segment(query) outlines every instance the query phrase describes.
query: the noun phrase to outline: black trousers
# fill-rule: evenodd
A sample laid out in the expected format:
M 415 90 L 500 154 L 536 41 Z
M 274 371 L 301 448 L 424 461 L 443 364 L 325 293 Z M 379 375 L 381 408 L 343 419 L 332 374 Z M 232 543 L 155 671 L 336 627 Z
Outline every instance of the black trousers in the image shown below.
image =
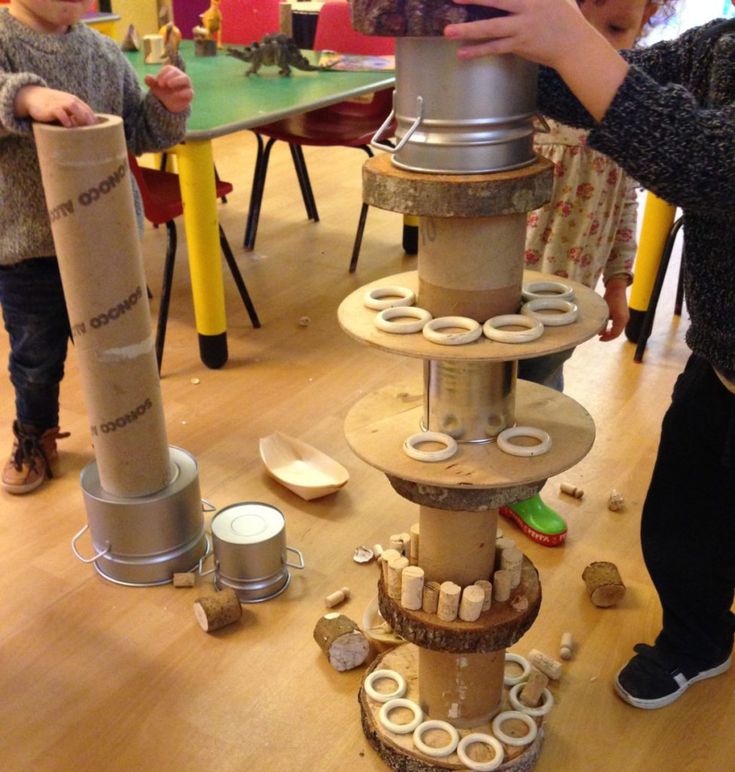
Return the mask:
M 724 386 L 710 365 L 702 358 L 692 355 L 675 385 L 671 405 L 664 418 L 658 454 L 643 511 L 641 533 L 644 558 L 662 605 L 664 625 L 656 643 L 683 665 L 701 669 L 720 664 L 732 650 L 735 618 L 731 610 L 735 586 L 735 395 Z

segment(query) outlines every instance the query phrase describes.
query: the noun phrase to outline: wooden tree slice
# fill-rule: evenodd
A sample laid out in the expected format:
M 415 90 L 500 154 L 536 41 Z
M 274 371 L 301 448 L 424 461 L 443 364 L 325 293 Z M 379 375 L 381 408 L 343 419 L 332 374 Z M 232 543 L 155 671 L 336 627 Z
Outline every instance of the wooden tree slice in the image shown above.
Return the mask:
M 387 731 L 379 721 L 378 714 L 382 704 L 370 699 L 362 687 L 359 698 L 363 731 L 369 743 L 389 768 L 401 772 L 431 772 L 435 770 L 467 770 L 455 753 L 445 758 L 432 758 L 423 754 L 414 747 L 411 734 L 399 735 Z M 372 663 L 365 676 L 374 670 L 383 668 L 397 671 L 405 678 L 407 685 L 406 698 L 419 703 L 418 648 L 411 644 L 404 644 L 382 654 Z M 543 740 L 543 716 L 536 719 L 539 726 L 538 735 L 532 744 L 522 747 L 504 746 L 507 760 L 498 768 L 499 772 L 527 772 L 532 769 L 538 760 Z M 473 732 L 492 733 L 490 722 L 476 726 L 457 729 L 461 737 Z M 503 710 L 511 709 L 505 689 L 501 705 Z M 424 719 L 428 720 L 433 717 L 425 714 Z
M 586 585 L 588 593 L 593 604 L 599 607 L 608 607 L 616 605 L 625 596 L 626 588 L 614 563 L 602 561 L 592 563 L 585 568 L 582 577 Z
M 195 616 L 202 629 L 206 632 L 213 632 L 239 620 L 242 615 L 242 608 L 236 592 L 232 588 L 227 588 L 213 595 L 199 598 L 193 604 Z
M 424 648 L 455 653 L 474 652 L 491 652 L 510 647 L 530 628 L 539 612 L 541 601 L 541 588 L 537 571 L 529 559 L 524 557 L 521 584 L 512 592 L 508 602 L 496 602 L 475 621 L 469 622 L 458 620 L 443 623 L 436 614 L 429 614 L 421 610 L 407 610 L 387 595 L 382 578 L 378 584 L 378 602 L 381 615 L 394 631 L 408 641 Z M 528 604 L 518 603 L 518 599 L 525 599 Z
M 370 646 L 368 639 L 359 629 L 356 623 L 346 616 L 333 611 L 321 617 L 316 624 L 313 634 L 314 638 L 322 650 L 326 654 L 331 665 L 338 671 L 346 671 L 362 665 L 366 660 L 369 654 Z

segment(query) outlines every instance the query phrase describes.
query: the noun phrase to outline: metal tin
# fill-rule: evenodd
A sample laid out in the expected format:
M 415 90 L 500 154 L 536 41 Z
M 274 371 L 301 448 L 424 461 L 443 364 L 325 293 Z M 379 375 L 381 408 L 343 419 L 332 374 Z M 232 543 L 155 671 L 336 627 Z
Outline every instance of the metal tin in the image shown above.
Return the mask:
M 196 460 L 183 449 L 171 446 L 172 481 L 159 492 L 142 497 L 128 498 L 113 496 L 102 489 L 96 462 L 91 462 L 81 471 L 80 480 L 89 523 L 73 537 L 72 548 L 79 561 L 93 564 L 100 575 L 115 583 L 131 586 L 149 586 L 172 582 L 172 573 L 190 571 L 207 554 L 209 544 L 205 531 Z M 84 558 L 77 549 L 77 541 L 88 530 L 96 553 L 92 558 Z
M 491 56 L 468 60 L 459 60 L 456 53 L 460 43 L 437 37 L 396 38 L 396 85 L 394 98 L 397 142 L 392 161 L 398 167 L 414 171 L 436 173 L 486 173 L 522 167 L 534 162 L 533 139 L 533 119 L 536 114 L 537 65 L 513 55 Z
M 515 389 L 517 366 L 516 361 L 492 362 L 474 362 L 462 360 L 426 360 L 424 364 L 424 380 L 425 384 L 424 411 L 422 429 L 448 434 L 461 443 L 490 442 L 502 431 L 515 423 Z
M 211 524 L 215 565 L 215 583 L 218 588 L 227 587 L 234 589 L 241 601 L 247 603 L 265 601 L 278 595 L 286 589 L 290 581 L 289 567 L 302 569 L 304 565 L 303 557 L 298 550 L 286 545 L 285 528 L 285 519 L 282 512 L 270 504 L 252 501 L 236 503 L 224 508 L 214 516 Z M 288 550 L 298 555 L 298 563 L 288 562 Z

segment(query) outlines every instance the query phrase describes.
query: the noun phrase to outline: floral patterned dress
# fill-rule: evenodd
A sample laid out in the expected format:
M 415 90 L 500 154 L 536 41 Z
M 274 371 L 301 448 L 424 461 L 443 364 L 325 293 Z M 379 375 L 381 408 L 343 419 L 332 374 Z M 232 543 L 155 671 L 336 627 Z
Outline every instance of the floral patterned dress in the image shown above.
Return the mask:
M 636 250 L 637 184 L 612 159 L 586 146 L 588 131 L 570 127 L 549 119 L 549 133 L 537 132 L 535 139 L 535 150 L 554 163 L 554 177 L 551 201 L 543 207 L 528 214 L 525 259 L 526 268 L 569 278 L 594 288 L 601 276 L 605 282 L 614 276 L 624 276 L 632 282 L 632 268 Z

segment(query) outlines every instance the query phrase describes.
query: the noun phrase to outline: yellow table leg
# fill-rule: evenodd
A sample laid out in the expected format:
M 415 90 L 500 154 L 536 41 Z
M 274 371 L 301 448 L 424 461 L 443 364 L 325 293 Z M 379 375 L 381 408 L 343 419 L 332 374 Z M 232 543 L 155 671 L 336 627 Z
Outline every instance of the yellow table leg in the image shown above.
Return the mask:
M 676 208 L 659 198 L 649 191 L 646 196 L 640 240 L 636 257 L 634 280 L 631 288 L 629 305 L 630 311 L 630 319 L 626 328 L 626 336 L 633 342 L 637 342 L 645 315 L 648 308 L 666 240 L 675 218 Z
M 211 141 L 185 142 L 176 147 L 181 191 L 184 204 L 184 220 L 187 242 L 196 327 L 199 335 L 200 356 L 203 363 L 209 368 L 219 368 L 225 364 L 228 357 L 225 308 L 218 221 L 216 203 L 216 192 Z

